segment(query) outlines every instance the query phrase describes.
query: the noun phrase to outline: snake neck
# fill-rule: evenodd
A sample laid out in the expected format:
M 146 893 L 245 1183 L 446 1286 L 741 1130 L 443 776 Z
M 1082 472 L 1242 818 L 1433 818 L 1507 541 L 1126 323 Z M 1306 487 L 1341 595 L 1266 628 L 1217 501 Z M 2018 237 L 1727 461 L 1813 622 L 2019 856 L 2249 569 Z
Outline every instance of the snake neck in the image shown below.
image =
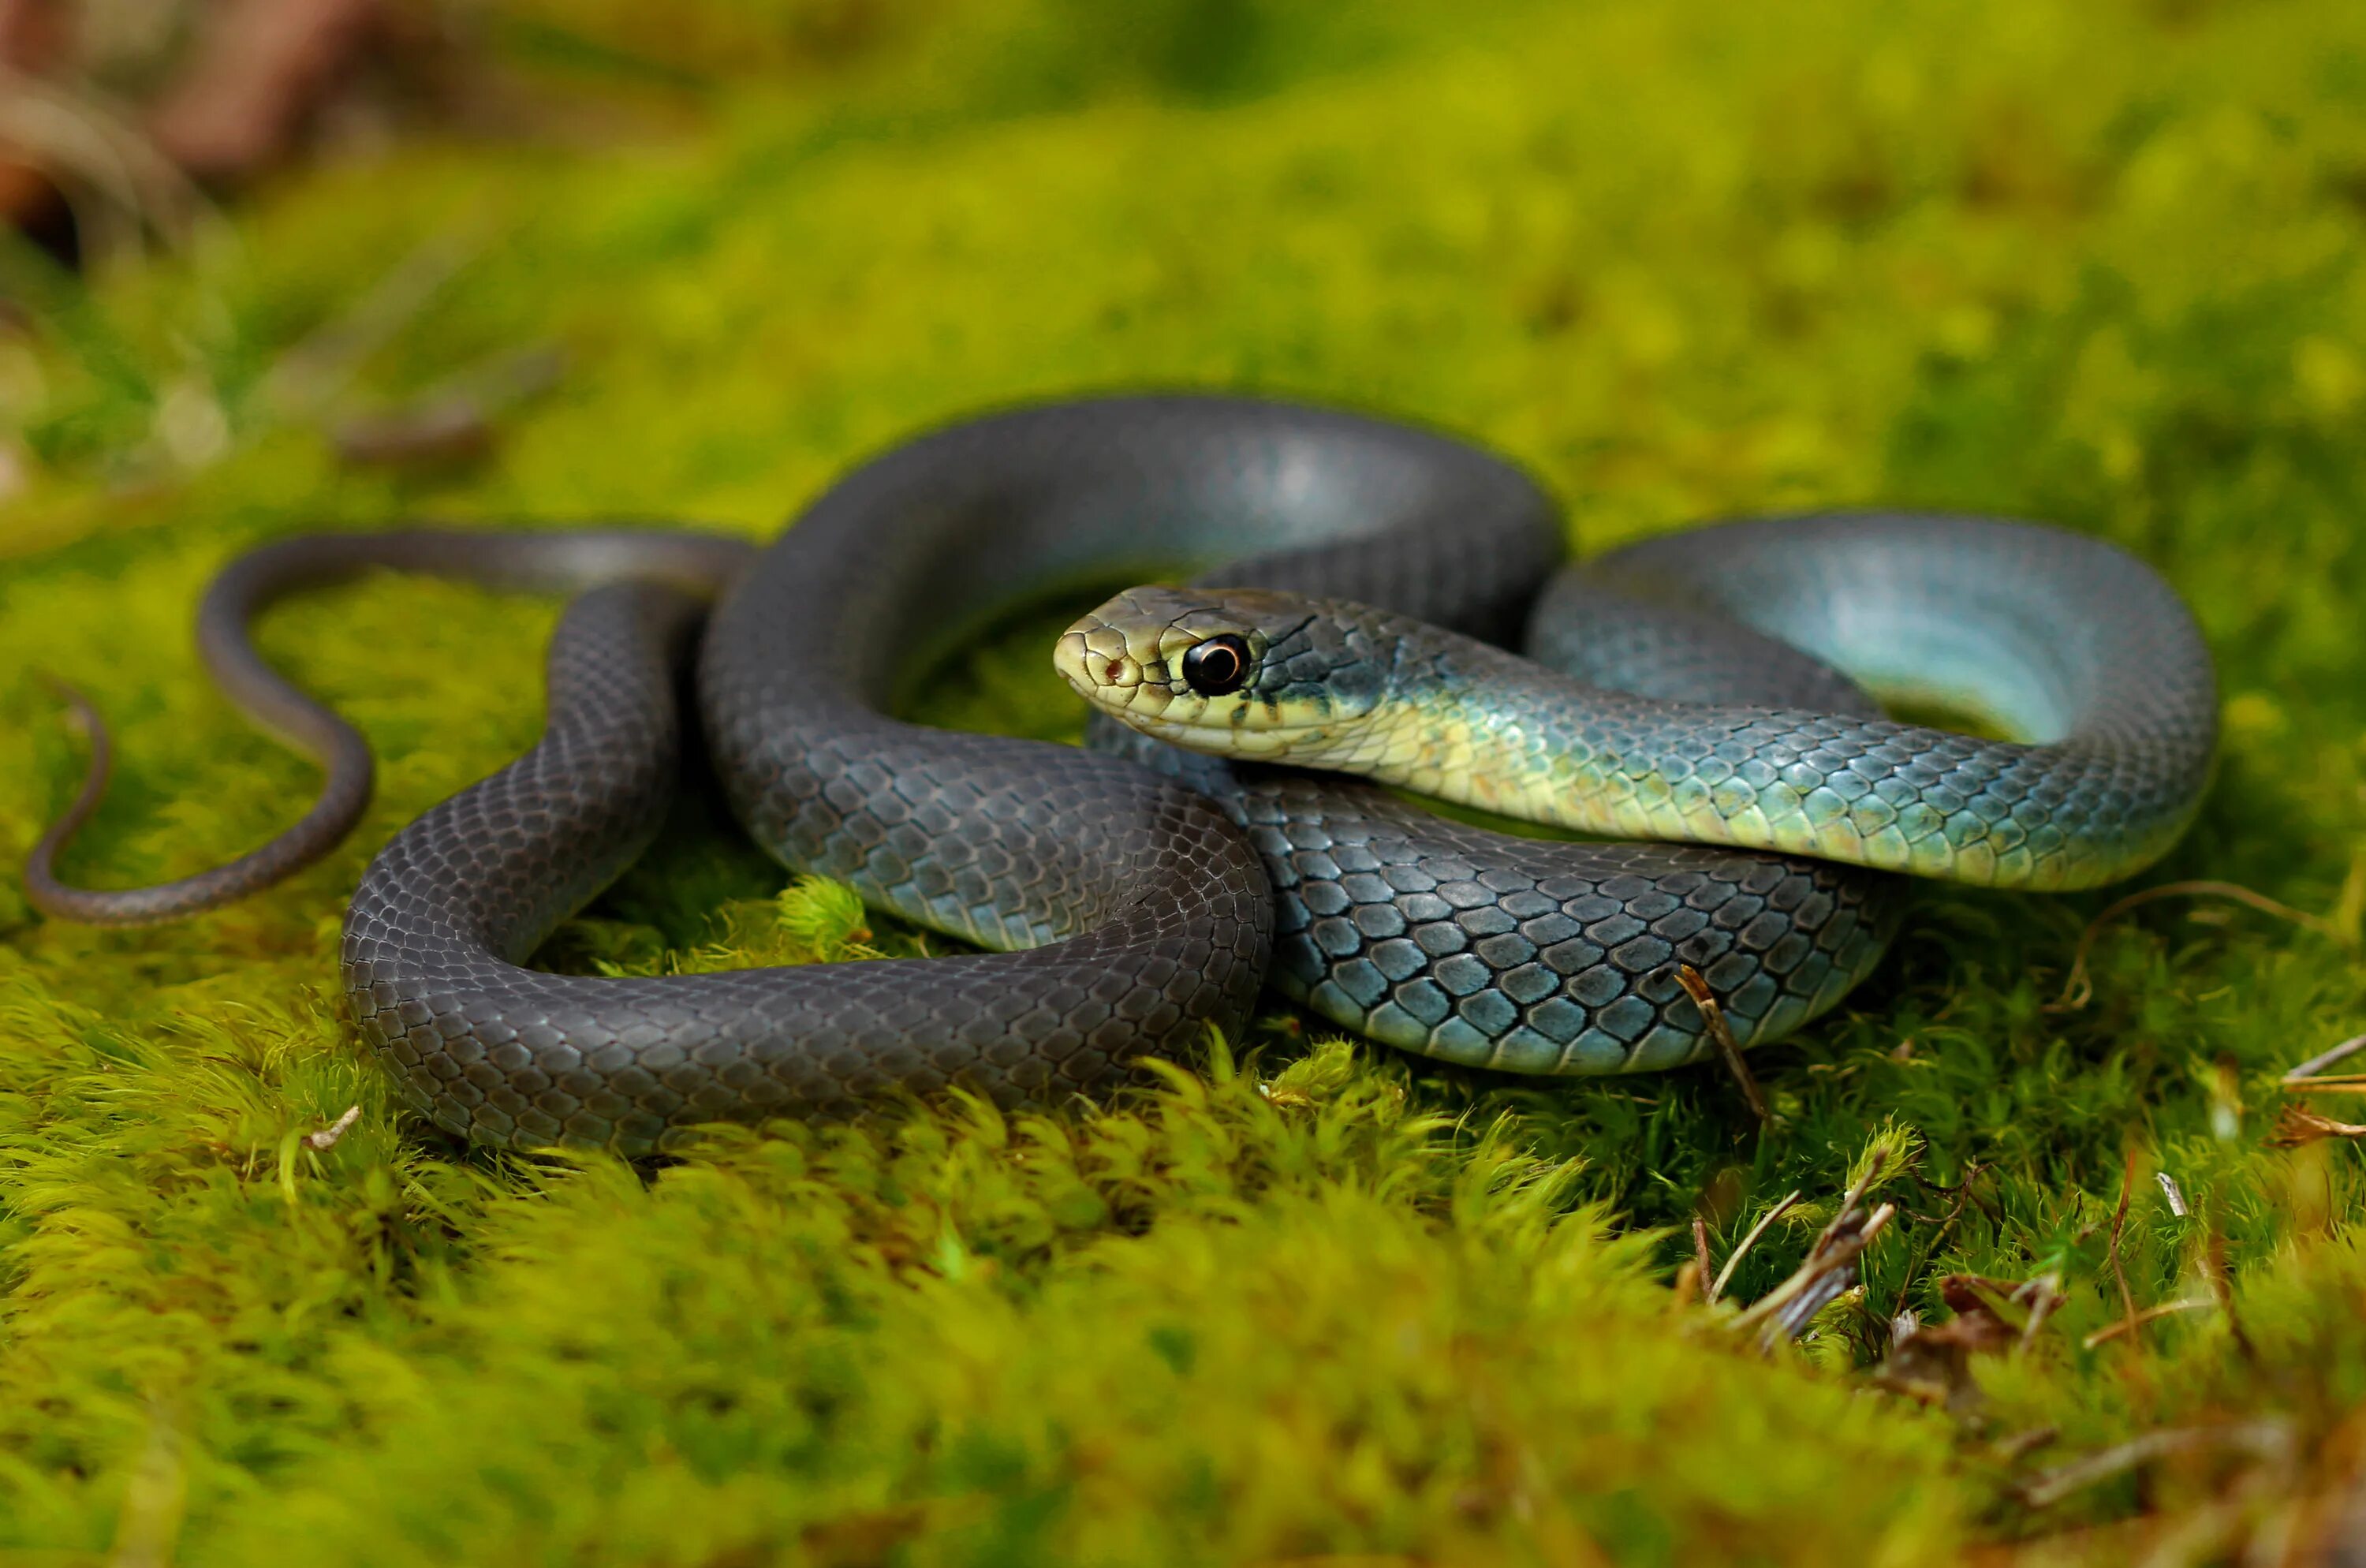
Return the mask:
M 2186 825 L 2196 791 L 2129 792 L 2121 782 L 2132 772 L 2159 771 L 2123 741 L 2079 736 L 2045 746 L 1987 739 L 1853 715 L 1648 699 L 1579 682 L 1489 646 L 1427 628 L 1403 644 L 1384 698 L 1368 716 L 1290 753 L 1290 761 L 1358 773 L 1393 785 L 1506 816 L 1604 836 L 1724 844 L 1815 857 L 1977 885 L 2062 889 L 2093 886 L 2131 874 L 2161 854 Z
M 1582 722 L 1585 699 L 1590 690 L 1487 645 L 1408 626 L 1388 673 L 1386 694 L 1369 714 L 1290 750 L 1290 762 L 1355 773 L 1405 789 L 1522 819 L 1560 823 L 1585 809 L 1576 792 L 1583 784 L 1557 750 Z

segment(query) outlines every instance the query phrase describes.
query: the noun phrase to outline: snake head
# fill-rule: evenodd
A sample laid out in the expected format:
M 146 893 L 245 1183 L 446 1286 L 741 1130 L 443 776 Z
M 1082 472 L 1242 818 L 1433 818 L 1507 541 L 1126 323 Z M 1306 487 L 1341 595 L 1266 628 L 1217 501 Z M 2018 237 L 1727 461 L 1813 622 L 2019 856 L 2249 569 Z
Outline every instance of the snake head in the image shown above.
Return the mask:
M 1274 761 L 1324 749 L 1342 724 L 1369 713 L 1386 694 L 1391 645 L 1366 633 L 1365 623 L 1375 615 L 1358 605 L 1268 591 L 1144 587 L 1121 592 L 1070 626 L 1056 644 L 1053 662 L 1062 676 L 1091 704 L 1151 736 L 1196 750 Z

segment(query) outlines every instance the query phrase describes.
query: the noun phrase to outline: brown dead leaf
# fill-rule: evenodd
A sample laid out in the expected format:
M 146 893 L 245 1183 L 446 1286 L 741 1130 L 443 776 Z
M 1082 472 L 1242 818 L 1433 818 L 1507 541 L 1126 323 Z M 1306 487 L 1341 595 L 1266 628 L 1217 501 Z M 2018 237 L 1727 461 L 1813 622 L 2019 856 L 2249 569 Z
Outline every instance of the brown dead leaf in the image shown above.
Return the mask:
M 183 168 L 202 180 L 233 180 L 254 173 L 284 158 L 295 136 L 361 49 L 378 18 L 378 0 L 232 0 L 208 11 L 193 51 L 153 107 L 150 130 L 159 146 Z
M 1954 1315 L 1926 1327 L 1907 1313 L 1894 1323 L 1891 1353 L 1875 1374 L 1876 1382 L 1896 1392 L 1965 1416 L 1977 1404 L 1979 1395 L 1969 1371 L 1974 1356 L 2008 1350 L 2021 1339 L 2030 1314 L 2029 1304 L 2016 1300 L 2037 1282 L 1996 1280 L 1954 1274 L 1940 1281 L 1941 1296 Z

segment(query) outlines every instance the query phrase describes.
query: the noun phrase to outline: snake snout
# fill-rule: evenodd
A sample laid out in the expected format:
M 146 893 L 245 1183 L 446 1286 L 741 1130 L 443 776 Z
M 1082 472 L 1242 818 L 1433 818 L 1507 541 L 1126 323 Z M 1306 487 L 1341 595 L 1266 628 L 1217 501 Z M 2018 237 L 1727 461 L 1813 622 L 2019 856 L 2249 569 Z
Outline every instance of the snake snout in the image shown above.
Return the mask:
M 1147 679 L 1143 660 L 1128 647 L 1122 631 L 1087 616 L 1061 636 L 1053 649 L 1053 665 L 1058 673 L 1087 700 L 1104 705 L 1127 706 L 1142 693 Z

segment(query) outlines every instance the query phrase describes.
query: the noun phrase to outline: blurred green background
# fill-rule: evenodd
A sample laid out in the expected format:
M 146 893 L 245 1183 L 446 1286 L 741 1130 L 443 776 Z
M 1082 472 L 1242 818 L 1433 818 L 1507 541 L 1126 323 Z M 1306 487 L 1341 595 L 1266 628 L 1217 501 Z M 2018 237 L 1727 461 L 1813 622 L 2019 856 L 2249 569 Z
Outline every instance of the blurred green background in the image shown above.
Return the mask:
M 2366 1024 L 2366 11 L 2344 3 L 1319 5 L 1285 0 L 457 1 L 397 8 L 287 158 L 228 195 L 155 177 L 87 190 L 84 270 L 0 237 L 0 858 L 13 865 L 71 793 L 83 756 L 36 671 L 79 682 L 118 726 L 116 791 L 67 869 L 116 886 L 202 868 L 286 825 L 314 779 L 209 694 L 186 645 L 194 598 L 223 559 L 268 536 L 396 518 L 681 517 L 767 535 L 848 466 L 934 423 L 1019 399 L 1153 385 L 1301 395 L 1445 424 L 1530 465 L 1562 498 L 1581 549 L 1733 513 L 1874 502 L 2010 512 L 2109 536 L 2157 563 L 2191 601 L 2223 663 L 2225 758 L 2201 826 L 2151 880 L 2219 879 L 2307 913 L 2304 926 L 2221 899 L 2161 899 L 2096 933 L 2088 1004 L 2056 1007 L 2081 932 L 2112 900 L 1925 891 L 1891 963 L 1836 1016 L 1755 1059 L 1778 1121 L 1763 1134 L 1717 1074 L 1522 1084 L 1343 1043 L 1284 1014 L 1157 1093 L 1021 1122 L 961 1104 L 736 1134 L 664 1169 L 462 1154 L 400 1122 L 340 1016 L 332 953 L 344 895 L 397 826 L 532 740 L 550 605 L 394 581 L 307 599 L 265 620 L 265 649 L 363 726 L 383 758 L 379 802 L 339 855 L 265 898 L 157 932 L 102 933 L 39 921 L 0 874 L 0 1562 L 374 1563 L 2304 1562 L 2359 1513 L 2366 1354 L 2356 1112 L 2327 1094 L 2304 1127 L 2279 1075 Z M 918 946 L 766 866 L 693 809 L 651 862 L 553 944 L 557 963 L 695 968 Z M 1736 1269 L 1729 1303 L 1775 1288 L 1876 1146 L 1896 1220 L 1806 1341 L 1767 1353 L 1676 1276 L 1699 1246 L 1718 1265 L 1780 1197 L 1806 1194 Z M 1082 720 L 1025 633 L 981 649 L 924 717 L 1064 737 Z M 89 64 L 71 105 L 129 103 L 168 69 L 186 18 Z M 1902 1314 L 2004 1328 L 1916 1371 L 1892 1355 Z M 300 1140 L 358 1101 L 360 1123 L 325 1153 Z

